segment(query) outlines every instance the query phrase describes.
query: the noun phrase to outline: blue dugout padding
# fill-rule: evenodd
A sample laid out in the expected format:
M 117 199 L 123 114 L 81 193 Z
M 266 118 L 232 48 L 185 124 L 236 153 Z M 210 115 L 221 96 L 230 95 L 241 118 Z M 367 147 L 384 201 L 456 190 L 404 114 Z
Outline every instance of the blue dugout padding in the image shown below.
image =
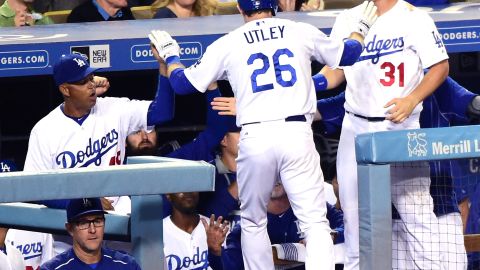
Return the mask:
M 218 15 L 214 16 L 180 19 L 159 19 L 128 21 L 82 23 L 78 24 L 63 24 L 29 27 L 2 27 L 0 33 L 0 77 L 39 75 L 52 74 L 52 66 L 61 55 L 73 52 L 81 53 L 88 57 L 92 67 L 98 67 L 106 71 L 115 71 L 157 69 L 157 63 L 152 54 L 147 37 L 151 30 L 158 29 L 167 31 L 178 40 L 181 50 L 180 57 L 183 64 L 189 66 L 201 58 L 207 46 L 220 37 L 243 24 L 242 16 L 238 15 Z M 480 3 L 456 3 L 449 6 L 443 6 L 427 10 L 434 19 L 449 53 L 456 52 L 480 51 Z M 340 9 L 314 12 L 287 12 L 279 13 L 277 17 L 290 19 L 311 24 L 329 34 Z
M 105 229 L 106 239 L 131 241 L 133 254 L 143 269 L 163 269 L 163 247 L 162 198 L 160 194 L 196 191 L 214 191 L 215 167 L 203 161 L 190 161 L 157 157 L 129 157 L 126 165 L 97 168 L 93 167 L 74 169 L 68 169 L 39 172 L 14 172 L 0 174 L 0 202 L 10 204 L 0 204 L 0 225 L 8 227 L 55 233 L 64 233 L 64 224 L 66 220 L 65 210 L 51 209 L 42 206 L 10 202 L 24 202 L 42 200 L 131 195 L 132 203 L 132 211 L 131 216 L 111 214 L 106 214 L 106 225 Z
M 360 230 L 360 270 L 379 270 L 392 269 L 392 248 L 391 237 L 392 233 L 390 175 L 390 163 L 399 162 L 425 161 L 480 157 L 480 126 L 461 126 L 457 127 L 436 128 L 379 132 L 362 134 L 357 136 L 355 145 L 358 174 Z

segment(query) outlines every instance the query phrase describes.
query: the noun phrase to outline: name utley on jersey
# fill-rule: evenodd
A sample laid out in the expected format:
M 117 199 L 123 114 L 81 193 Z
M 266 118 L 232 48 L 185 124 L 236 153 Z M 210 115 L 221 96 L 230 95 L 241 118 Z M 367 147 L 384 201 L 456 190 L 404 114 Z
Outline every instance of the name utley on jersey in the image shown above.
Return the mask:
M 26 171 L 39 171 L 51 169 L 117 165 L 122 164 L 125 156 L 125 142 L 126 136 L 135 131 L 146 127 L 147 113 L 150 101 L 130 100 L 126 98 L 110 98 L 97 98 L 96 105 L 92 108 L 90 113 L 81 125 L 64 114 L 60 105 L 37 123 L 32 130 L 24 169 Z
M 427 13 L 418 9 L 402 0 L 399 0 L 391 9 L 379 17 L 370 30 L 364 41 L 365 47 L 358 61 L 352 66 L 344 67 L 345 75 L 347 82 L 345 107 L 347 111 L 366 116 L 383 117 L 388 109 L 383 108 L 386 103 L 392 99 L 406 96 L 413 91 L 423 78 L 423 69 L 449 58 L 440 36 L 432 20 Z M 358 13 L 362 11 L 357 7 L 342 14 L 338 17 L 331 34 L 332 38 L 343 39 L 349 35 L 348 27 L 350 23 L 348 19 L 353 15 L 347 12 Z M 411 114 L 418 114 L 422 108 L 420 103 Z
M 202 59 L 192 66 L 185 70 L 185 75 L 195 88 L 200 91 L 205 91 L 210 82 L 221 79 L 227 79 L 230 83 L 237 100 L 237 125 L 260 121 L 279 120 L 293 115 L 312 114 L 316 111 L 316 98 L 311 76 L 311 60 L 315 60 L 333 67 L 338 66 L 343 50 L 343 44 L 341 40 L 333 42 L 323 33 L 311 25 L 278 18 L 268 18 L 247 23 L 217 40 L 208 47 Z

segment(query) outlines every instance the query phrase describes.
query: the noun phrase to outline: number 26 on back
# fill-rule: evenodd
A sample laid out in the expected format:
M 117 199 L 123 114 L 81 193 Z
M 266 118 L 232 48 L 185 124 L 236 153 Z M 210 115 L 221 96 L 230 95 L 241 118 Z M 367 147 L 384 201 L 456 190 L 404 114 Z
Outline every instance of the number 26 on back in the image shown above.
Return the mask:
M 252 89 L 254 93 L 274 89 L 274 82 L 278 83 L 281 87 L 290 87 L 294 85 L 297 80 L 296 71 L 291 65 L 287 64 L 280 64 L 279 58 L 284 55 L 290 58 L 295 56 L 289 49 L 286 48 L 282 49 L 278 49 L 273 55 L 270 60 L 268 56 L 262 53 L 257 53 L 251 54 L 247 61 L 247 65 L 252 65 L 257 59 L 263 62 L 262 67 L 254 70 L 250 76 Z M 266 83 L 258 86 L 257 77 L 265 75 L 271 66 L 272 62 L 275 73 L 275 82 L 272 78 L 271 83 Z M 284 79 L 282 75 L 283 71 L 290 74 L 289 79 Z

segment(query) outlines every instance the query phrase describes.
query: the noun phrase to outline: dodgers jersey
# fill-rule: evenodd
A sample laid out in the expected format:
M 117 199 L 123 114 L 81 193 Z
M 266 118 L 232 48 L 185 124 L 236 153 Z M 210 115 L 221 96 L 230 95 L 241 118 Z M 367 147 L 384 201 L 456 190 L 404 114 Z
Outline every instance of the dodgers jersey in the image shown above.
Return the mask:
M 311 60 L 316 60 L 335 68 L 340 61 L 344 46 L 342 41 L 333 42 L 322 32 L 311 25 L 278 18 L 268 18 L 249 22 L 218 39 L 208 47 L 203 56 L 195 65 L 185 69 L 185 76 L 196 89 L 203 92 L 212 81 L 221 80 L 229 80 L 236 98 L 237 120 L 238 127 L 246 123 L 284 119 L 289 116 L 295 115 L 314 114 L 316 109 L 316 96 L 311 77 Z
M 187 233 L 176 226 L 171 220 L 170 216 L 163 219 L 163 235 L 164 247 L 165 263 L 167 266 L 166 270 L 184 270 L 188 269 L 193 270 L 213 270 L 209 265 L 207 238 L 206 232 L 202 222 L 200 221 L 191 234 Z M 210 220 L 204 216 L 200 215 L 200 219 Z
M 96 105 L 92 108 L 88 116 L 81 125 L 64 114 L 60 105 L 37 123 L 32 130 L 29 141 L 28 151 L 24 167 L 24 171 L 41 171 L 51 169 L 56 169 L 98 166 L 122 165 L 125 155 L 125 145 L 126 137 L 134 131 L 147 128 L 147 112 L 151 101 L 141 101 L 124 98 L 116 98 L 106 97 L 97 99 Z
M 18 250 L 23 257 L 25 266 L 25 270 L 37 270 L 41 264 L 49 260 L 54 256 L 53 243 L 53 239 L 51 234 L 42 233 L 19 230 L 13 229 L 9 229 L 5 240 L 6 246 L 12 246 Z M 6 250 L 9 252 L 9 249 Z
M 373 117 L 384 117 L 389 108 L 383 106 L 392 99 L 406 96 L 413 91 L 422 80 L 424 75 L 423 70 L 443 60 L 448 59 L 448 55 L 433 21 L 426 12 L 418 9 L 402 0 L 398 0 L 394 7 L 379 17 L 368 33 L 364 41 L 365 47 L 361 55 L 355 64 L 344 68 L 345 76 L 347 83 L 345 109 L 356 114 Z M 332 38 L 343 39 L 349 35 L 350 17 L 358 17 L 361 11 L 359 6 L 345 12 L 338 16 L 331 33 Z M 413 110 L 412 115 L 417 115 L 422 109 L 421 103 Z

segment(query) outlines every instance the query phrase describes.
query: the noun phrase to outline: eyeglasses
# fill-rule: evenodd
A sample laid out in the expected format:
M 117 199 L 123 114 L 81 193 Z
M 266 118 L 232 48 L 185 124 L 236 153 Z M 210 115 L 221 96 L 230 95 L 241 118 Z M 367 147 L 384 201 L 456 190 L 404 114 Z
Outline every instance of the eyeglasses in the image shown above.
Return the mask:
M 94 227 L 103 227 L 105 224 L 105 218 L 95 218 L 97 219 L 89 220 L 80 220 L 76 222 L 77 228 L 81 230 L 85 230 L 90 228 L 90 224 L 92 224 L 93 222 Z
M 93 82 L 94 80 L 94 76 L 95 75 L 91 74 L 90 75 L 79 81 L 74 82 L 70 82 L 69 84 L 78 85 L 84 85 L 90 82 Z

